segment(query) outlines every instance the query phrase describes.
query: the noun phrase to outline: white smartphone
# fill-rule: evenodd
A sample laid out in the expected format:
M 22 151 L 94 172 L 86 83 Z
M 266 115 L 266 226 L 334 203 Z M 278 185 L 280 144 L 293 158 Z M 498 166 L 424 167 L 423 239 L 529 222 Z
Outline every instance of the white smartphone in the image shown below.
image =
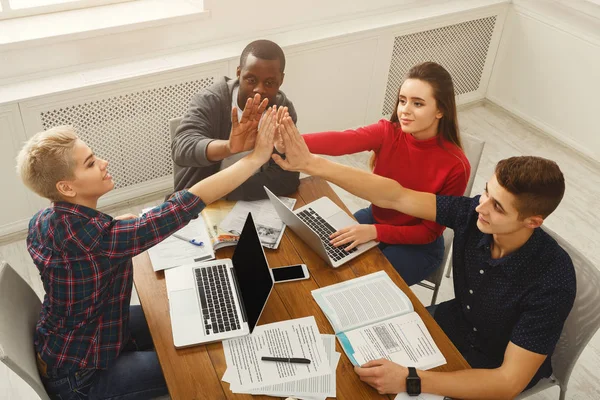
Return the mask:
M 294 265 L 272 268 L 270 269 L 275 283 L 294 281 L 306 279 L 310 277 L 306 264 L 298 264 Z

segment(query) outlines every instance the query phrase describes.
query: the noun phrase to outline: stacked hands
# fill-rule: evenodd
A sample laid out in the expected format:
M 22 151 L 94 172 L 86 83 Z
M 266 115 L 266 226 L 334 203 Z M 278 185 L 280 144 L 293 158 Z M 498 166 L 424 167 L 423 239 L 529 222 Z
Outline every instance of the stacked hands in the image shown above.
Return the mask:
M 273 151 L 273 147 L 275 140 L 275 135 L 277 128 L 281 121 L 288 113 L 287 107 L 278 107 L 274 106 L 267 108 L 268 103 L 268 99 L 261 100 L 261 96 L 257 93 L 253 98 L 249 98 L 246 103 L 241 119 L 242 120 L 238 120 L 238 110 L 236 107 L 232 108 L 232 127 L 230 137 L 228 143 L 228 149 L 231 154 L 247 151 L 254 149 L 252 156 L 264 164 L 268 161 Z
M 276 154 L 272 155 L 273 160 L 284 170 L 299 171 L 311 174 L 311 170 L 318 167 L 319 157 L 311 154 L 305 142 L 291 118 L 288 115 L 283 117 L 278 125 L 278 132 L 276 146 L 277 150 L 281 153 L 285 153 L 286 159 Z M 348 251 L 360 244 L 377 239 L 377 233 L 375 225 L 363 224 L 357 224 L 341 229 L 330 236 L 331 244 L 337 247 L 347 245 L 344 250 Z
M 289 114 L 287 107 L 272 106 L 267 108 L 268 99 L 261 100 L 260 94 L 256 94 L 253 98 L 249 98 L 246 103 L 241 120 L 238 121 L 238 108 L 232 108 L 232 129 L 228 145 L 231 154 L 254 149 L 253 155 L 264 164 L 271 158 L 284 170 L 304 172 L 310 174 L 311 169 L 318 163 L 319 157 L 312 155 Z M 375 225 L 365 224 L 357 224 L 340 230 L 331 235 L 331 244 L 337 247 L 347 245 L 344 250 L 348 251 L 360 244 L 377 239 L 377 233 Z M 281 154 L 285 153 L 286 159 L 277 154 L 273 154 L 273 147 Z M 259 126 L 262 117 L 262 122 Z

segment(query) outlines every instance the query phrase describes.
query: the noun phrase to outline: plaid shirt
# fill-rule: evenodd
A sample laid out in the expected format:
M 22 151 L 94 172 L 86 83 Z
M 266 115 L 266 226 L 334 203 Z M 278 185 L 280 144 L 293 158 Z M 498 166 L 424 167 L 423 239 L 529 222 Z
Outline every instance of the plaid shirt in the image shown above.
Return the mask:
M 27 240 L 28 250 L 39 271 L 46 292 L 35 333 L 34 342 L 36 350 L 48 367 L 68 370 L 86 368 L 107 369 L 130 339 L 128 327 L 130 301 L 132 290 L 132 258 L 148 249 L 185 225 L 205 207 L 199 198 L 187 191 L 181 191 L 176 193 L 166 202 L 136 219 L 126 220 L 115 220 L 110 216 L 84 206 L 63 202 L 58 202 L 34 215 L 30 222 Z

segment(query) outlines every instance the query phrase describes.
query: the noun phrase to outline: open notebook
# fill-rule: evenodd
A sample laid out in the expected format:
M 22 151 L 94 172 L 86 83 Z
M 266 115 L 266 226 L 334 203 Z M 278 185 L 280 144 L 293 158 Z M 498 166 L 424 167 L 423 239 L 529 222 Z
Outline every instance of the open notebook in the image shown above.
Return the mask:
M 424 323 L 414 309 L 408 297 L 398 288 L 384 271 L 378 272 L 312 291 L 313 296 L 329 320 L 344 351 L 354 365 L 361 365 L 371 360 L 385 358 L 404 366 L 410 366 L 426 370 L 445 364 L 446 360 L 433 340 Z

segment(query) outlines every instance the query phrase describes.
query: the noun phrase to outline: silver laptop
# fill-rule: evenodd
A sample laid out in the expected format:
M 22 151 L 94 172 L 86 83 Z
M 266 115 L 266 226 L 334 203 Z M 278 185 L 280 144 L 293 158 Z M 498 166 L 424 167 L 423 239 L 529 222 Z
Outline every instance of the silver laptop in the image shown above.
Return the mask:
M 337 247 L 331 246 L 329 236 L 338 230 L 358 223 L 327 197 L 322 197 L 294 211 L 290 210 L 281 200 L 268 189 L 263 187 L 281 220 L 299 236 L 323 259 L 335 268 L 357 257 L 378 244 L 375 240 L 357 246 L 349 251 L 343 249 L 349 245 Z
M 174 342 L 175 347 L 179 348 L 223 340 L 252 333 L 263 311 L 273 287 L 274 282 L 252 217 L 249 213 L 232 258 L 191 264 L 166 270 L 165 274 Z

